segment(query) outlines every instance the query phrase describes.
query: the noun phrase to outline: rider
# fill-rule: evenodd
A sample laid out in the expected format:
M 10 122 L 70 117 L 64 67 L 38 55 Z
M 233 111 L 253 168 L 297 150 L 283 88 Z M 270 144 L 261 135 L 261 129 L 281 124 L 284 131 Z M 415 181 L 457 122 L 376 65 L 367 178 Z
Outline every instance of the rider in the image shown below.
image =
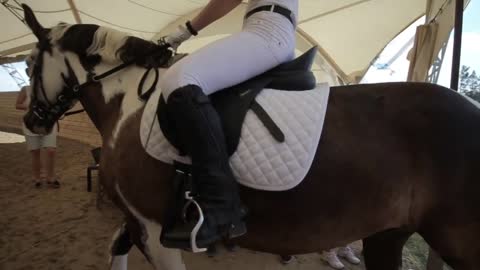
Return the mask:
M 229 159 L 226 149 L 226 144 L 219 117 L 209 101 L 208 95 L 245 81 L 293 58 L 295 46 L 295 31 L 298 14 L 298 0 L 249 0 L 242 31 L 215 42 L 182 59 L 171 67 L 164 75 L 160 85 L 167 107 L 168 117 L 174 122 L 173 126 L 184 151 L 191 156 L 193 181 L 198 186 L 196 199 L 205 214 L 205 220 L 195 240 L 199 247 L 204 247 L 222 237 L 233 238 L 247 233 L 243 219 L 246 214 L 246 210 L 240 200 L 237 184 L 229 164 Z M 174 32 L 161 39 L 176 49 L 183 42 L 217 20 L 221 18 L 241 4 L 242 0 L 210 0 L 203 10 L 191 21 L 179 26 Z M 192 224 L 182 225 L 163 232 L 162 243 L 165 247 L 174 248 L 189 249 Z

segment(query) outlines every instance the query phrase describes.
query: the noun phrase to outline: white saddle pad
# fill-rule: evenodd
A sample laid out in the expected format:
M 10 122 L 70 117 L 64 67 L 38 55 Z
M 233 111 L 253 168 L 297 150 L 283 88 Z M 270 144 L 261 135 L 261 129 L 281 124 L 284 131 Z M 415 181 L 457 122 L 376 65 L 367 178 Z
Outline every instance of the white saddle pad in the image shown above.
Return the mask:
M 240 184 L 256 189 L 271 191 L 281 191 L 290 189 L 298 185 L 305 177 L 311 165 L 317 149 L 325 117 L 330 87 L 326 84 L 319 84 L 314 90 L 302 91 L 286 91 L 265 89 L 256 97 L 256 101 L 262 106 L 285 135 L 285 142 L 281 143 L 275 140 L 263 124 L 252 111 L 248 111 L 242 128 L 240 141 L 237 150 L 230 159 L 230 163 L 236 178 Z M 177 150 L 167 140 L 161 130 L 156 115 L 156 109 L 160 93 L 158 89 L 151 97 L 147 103 L 142 117 L 140 131 L 141 142 L 147 153 L 154 158 L 166 163 L 173 164 L 174 160 L 186 163 L 191 163 L 190 158 L 179 156 Z

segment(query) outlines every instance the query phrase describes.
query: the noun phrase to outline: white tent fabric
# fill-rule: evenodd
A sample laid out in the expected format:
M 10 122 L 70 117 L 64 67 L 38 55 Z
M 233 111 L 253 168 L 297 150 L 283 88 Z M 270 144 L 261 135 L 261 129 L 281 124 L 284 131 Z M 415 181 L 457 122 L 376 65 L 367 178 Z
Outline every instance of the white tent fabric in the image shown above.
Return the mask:
M 394 37 L 414 21 L 425 14 L 436 14 L 436 11 L 426 11 L 427 7 L 438 10 L 446 0 L 306 0 L 300 0 L 300 12 L 297 49 L 301 52 L 314 45 L 319 45 L 319 56 L 315 70 L 320 77 L 335 84 L 340 80 L 345 83 L 355 83 L 359 81 L 375 58 Z M 147 39 L 154 39 L 169 31 L 173 27 L 194 15 L 208 0 L 74 0 L 25 0 L 21 1 L 9 0 L 1 0 L 4 6 L 0 7 L 0 24 L 8 26 L 0 28 L 0 57 L 17 54 L 30 48 L 35 39 L 26 26 L 7 9 L 5 5 L 13 6 L 13 10 L 23 16 L 22 10 L 15 10 L 20 2 L 30 5 L 44 26 L 52 26 L 59 22 L 76 23 L 74 13 L 77 9 L 81 22 L 98 24 L 114 28 Z M 239 30 L 246 5 L 242 5 L 229 16 L 205 29 L 198 38 L 183 46 L 182 50 L 191 51 L 218 38 Z
M 412 81 L 423 82 L 427 80 L 428 72 L 435 58 L 436 54 L 434 55 L 435 42 L 437 38 L 438 30 L 438 23 L 432 21 L 431 23 L 423 25 L 418 26 L 417 28 L 414 45 L 412 49 L 409 53 L 409 59 L 410 63 L 407 81 Z
M 410 66 L 407 81 L 426 81 L 430 68 L 435 60 L 441 49 L 447 41 L 455 22 L 455 11 L 456 1 L 452 0 L 449 0 L 442 3 L 438 2 L 429 1 L 427 5 L 426 24 L 418 27 L 417 30 L 414 46 L 410 54 Z M 470 1 L 468 0 L 464 2 L 466 8 Z

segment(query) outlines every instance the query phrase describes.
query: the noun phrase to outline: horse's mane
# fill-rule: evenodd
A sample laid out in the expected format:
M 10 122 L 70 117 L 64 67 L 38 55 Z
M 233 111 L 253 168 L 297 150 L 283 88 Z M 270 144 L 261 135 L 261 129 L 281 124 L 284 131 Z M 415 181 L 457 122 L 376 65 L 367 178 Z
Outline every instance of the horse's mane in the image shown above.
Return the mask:
M 63 50 L 71 51 L 84 56 L 100 56 L 102 61 L 111 63 L 124 62 L 134 59 L 148 51 L 150 51 L 158 45 L 148 41 L 137 37 L 131 36 L 126 33 L 106 27 L 90 24 L 82 24 L 72 25 L 61 23 L 50 30 L 50 37 L 51 41 L 58 44 Z
M 95 33 L 92 42 L 90 46 L 87 50 L 87 55 L 94 55 L 96 54 L 101 56 L 103 61 L 110 62 L 117 62 L 121 60 L 119 53 L 120 49 L 125 45 L 128 38 L 130 38 L 126 33 L 104 27 L 99 27 Z

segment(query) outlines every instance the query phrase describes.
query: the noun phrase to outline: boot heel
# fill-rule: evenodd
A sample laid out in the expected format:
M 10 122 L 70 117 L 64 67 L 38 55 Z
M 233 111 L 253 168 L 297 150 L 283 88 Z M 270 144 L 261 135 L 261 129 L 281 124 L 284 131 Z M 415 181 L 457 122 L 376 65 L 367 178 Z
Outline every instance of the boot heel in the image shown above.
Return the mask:
M 228 238 L 231 239 L 239 237 L 245 235 L 247 232 L 247 228 L 245 222 L 240 222 L 236 224 L 231 224 L 228 233 Z

